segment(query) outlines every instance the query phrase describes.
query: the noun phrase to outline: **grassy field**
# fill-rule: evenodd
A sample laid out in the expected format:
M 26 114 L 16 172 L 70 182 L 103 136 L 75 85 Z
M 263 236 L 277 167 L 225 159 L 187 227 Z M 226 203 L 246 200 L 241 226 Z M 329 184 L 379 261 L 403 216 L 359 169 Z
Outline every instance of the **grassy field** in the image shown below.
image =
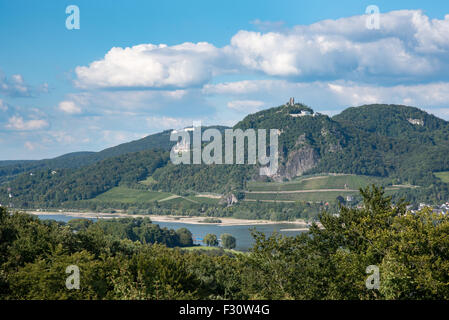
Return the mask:
M 305 190 L 328 189 L 345 189 L 345 184 L 347 189 L 357 190 L 362 187 L 365 187 L 372 184 L 381 185 L 386 183 L 385 179 L 381 178 L 357 175 L 326 175 L 322 176 L 318 176 L 299 178 L 291 181 L 278 183 L 276 182 L 249 182 L 247 187 L 248 191 L 286 191 Z
M 210 204 L 214 205 L 219 203 L 219 199 L 197 196 L 192 195 L 192 196 L 183 197 L 172 193 L 145 190 L 133 189 L 125 187 L 115 187 L 93 199 L 94 201 L 103 202 L 139 203 L 148 203 L 158 201 L 162 204 L 163 203 L 177 204 L 178 203 L 203 204 Z
M 219 200 L 220 199 L 213 199 L 205 197 L 189 196 L 184 197 L 182 196 L 178 196 L 172 195 L 171 197 L 160 200 L 158 201 L 162 204 L 163 203 L 167 203 L 172 205 L 177 204 L 209 204 L 214 205 L 218 204 Z
M 386 186 L 389 180 L 381 178 L 357 175 L 323 175 L 319 176 L 311 176 L 301 177 L 291 181 L 279 183 L 275 182 L 249 182 L 245 198 L 247 200 L 291 201 L 312 202 L 334 202 L 339 195 L 345 198 L 350 195 L 355 196 L 359 195 L 359 188 L 373 184 Z M 133 189 L 125 187 L 116 187 L 96 197 L 93 201 L 106 202 L 136 203 L 148 203 L 157 201 L 171 205 L 184 205 L 195 206 L 203 204 L 212 205 L 218 205 L 220 200 L 210 195 L 204 194 L 192 195 L 183 197 L 172 193 L 144 190 Z M 449 183 L 449 172 L 442 172 L 434 174 L 444 181 Z M 390 186 L 385 189 L 391 194 L 402 186 Z M 141 183 L 147 185 L 151 185 L 155 181 L 150 177 Z M 298 191 L 300 192 L 289 193 L 287 192 Z
M 116 187 L 98 196 L 94 199 L 95 201 L 106 202 L 111 202 L 134 203 L 144 203 L 158 201 L 173 195 L 172 193 L 164 192 L 158 192 L 143 190 L 132 189 L 125 187 Z
M 325 192 L 318 192 L 296 193 L 290 193 L 286 194 L 278 193 L 263 193 L 265 194 L 247 193 L 244 199 L 253 200 L 265 200 L 288 201 L 298 201 L 315 202 L 326 201 L 330 202 L 335 201 L 338 196 L 342 196 L 346 199 L 346 195 L 352 195 L 354 196 L 358 194 L 358 192 L 352 191 L 329 191 Z
M 186 198 L 197 202 L 209 204 L 213 205 L 217 205 L 219 203 L 220 199 L 206 197 L 196 196 L 190 196 Z
M 259 200 L 282 201 L 296 201 L 315 202 L 326 201 L 328 202 L 335 201 L 339 195 L 345 198 L 349 195 L 355 196 L 359 195 L 359 189 L 374 184 L 384 186 L 388 184 L 389 180 L 384 178 L 358 175 L 351 175 L 347 174 L 337 175 L 327 174 L 329 175 L 310 176 L 300 177 L 291 181 L 283 182 L 249 182 L 247 186 L 248 191 L 245 196 L 245 200 Z M 299 191 L 295 193 L 287 193 L 293 191 Z M 258 192 L 270 192 L 268 193 L 256 193 Z
M 437 178 L 441 179 L 444 183 L 449 183 L 449 171 L 444 171 L 446 172 L 435 172 L 434 174 Z

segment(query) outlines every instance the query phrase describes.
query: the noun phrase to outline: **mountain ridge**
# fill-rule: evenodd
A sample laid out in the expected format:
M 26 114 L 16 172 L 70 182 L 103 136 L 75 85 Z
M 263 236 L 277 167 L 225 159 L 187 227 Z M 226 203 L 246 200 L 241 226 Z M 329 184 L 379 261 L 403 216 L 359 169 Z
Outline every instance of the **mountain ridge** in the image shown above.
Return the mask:
M 279 106 L 248 115 L 235 125 L 232 129 L 280 129 L 279 144 L 279 171 L 274 177 L 259 176 L 257 167 L 249 165 L 173 165 L 168 160 L 168 151 L 175 142 L 169 142 L 170 129 L 141 139 L 113 147 L 94 154 L 68 154 L 54 159 L 78 157 L 84 161 L 90 157 L 104 158 L 77 168 L 69 167 L 61 181 L 56 181 L 47 168 L 38 167 L 33 169 L 43 171 L 41 176 L 49 180 L 42 183 L 27 175 L 27 166 L 18 169 L 15 175 L 6 176 L 8 166 L 0 167 L 0 180 L 14 190 L 22 190 L 22 195 L 32 202 L 36 197 L 25 196 L 25 192 L 36 192 L 21 186 L 39 183 L 39 189 L 51 193 L 46 195 L 56 204 L 60 201 L 91 198 L 125 182 L 139 188 L 144 187 L 136 183 L 150 177 L 153 182 L 147 186 L 154 191 L 175 192 L 179 194 L 193 192 L 215 192 L 224 194 L 244 190 L 248 181 L 256 180 L 279 181 L 290 180 L 305 174 L 338 173 L 388 177 L 397 184 L 419 185 L 425 187 L 426 197 L 438 200 L 447 196 L 448 185 L 440 181 L 433 173 L 449 170 L 449 123 L 414 107 L 391 105 L 367 105 L 345 109 L 342 113 L 333 117 L 314 112 L 310 107 L 300 104 Z M 69 190 L 78 190 L 79 196 L 68 197 L 50 189 L 56 185 L 70 185 Z M 92 187 L 95 182 L 82 177 L 96 174 L 99 169 L 106 175 L 111 174 L 116 175 L 112 180 L 98 178 L 100 185 Z M 156 165 L 143 159 L 142 154 L 152 150 L 153 156 L 161 159 Z M 142 166 L 141 171 L 129 166 L 134 160 L 134 165 Z M 128 171 L 135 172 L 132 178 L 126 175 Z M 214 126 L 222 131 L 228 127 Z M 0 190 L 0 201 L 5 193 Z M 63 179 L 76 180 L 74 184 Z M 413 198 L 420 197 L 417 190 Z M 110 169 L 102 170 L 103 165 Z M 143 160 L 135 162 L 136 157 Z

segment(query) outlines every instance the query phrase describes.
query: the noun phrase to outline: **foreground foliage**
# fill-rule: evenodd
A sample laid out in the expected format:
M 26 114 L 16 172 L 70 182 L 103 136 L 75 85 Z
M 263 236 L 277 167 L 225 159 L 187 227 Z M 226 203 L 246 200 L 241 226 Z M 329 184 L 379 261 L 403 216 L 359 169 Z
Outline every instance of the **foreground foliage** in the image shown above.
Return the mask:
M 308 233 L 293 238 L 276 235 L 266 238 L 263 234 L 255 233 L 255 245 L 248 254 L 232 254 L 221 251 L 188 251 L 159 244 L 152 244 L 140 236 L 143 222 L 133 231 L 108 221 L 101 224 L 77 223 L 65 224 L 40 220 L 21 213 L 9 213 L 0 207 L 0 298 L 5 299 L 449 299 L 449 215 L 435 214 L 426 209 L 414 214 L 408 213 L 403 203 L 393 206 L 382 190 L 374 187 L 361 190 L 364 201 L 364 209 L 341 208 L 339 214 L 324 213 L 321 217 L 322 228 L 314 224 Z M 66 290 L 66 267 L 73 264 L 79 266 L 81 279 L 80 290 Z M 368 290 L 365 285 L 368 275 L 365 271 L 372 264 L 380 269 L 380 289 Z M 184 231 L 183 240 L 189 235 Z

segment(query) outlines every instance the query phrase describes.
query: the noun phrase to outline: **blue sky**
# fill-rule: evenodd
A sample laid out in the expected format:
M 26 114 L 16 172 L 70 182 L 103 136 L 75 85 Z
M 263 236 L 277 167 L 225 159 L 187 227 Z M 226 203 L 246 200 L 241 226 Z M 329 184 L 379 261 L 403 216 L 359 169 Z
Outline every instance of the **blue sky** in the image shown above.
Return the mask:
M 89 150 L 95 151 L 166 129 L 184 127 L 199 119 L 205 124 L 222 124 L 231 125 L 249 113 L 281 104 L 291 96 L 320 112 L 332 115 L 347 107 L 369 103 L 395 103 L 417 106 L 449 121 L 449 15 L 449 1 L 131 1 L 0 1 L 0 159 L 36 159 L 53 157 L 67 152 Z M 65 24 L 67 16 L 65 9 L 70 4 L 80 8 L 80 30 L 68 30 Z M 371 30 L 365 27 L 367 5 L 375 5 L 380 9 L 379 29 Z

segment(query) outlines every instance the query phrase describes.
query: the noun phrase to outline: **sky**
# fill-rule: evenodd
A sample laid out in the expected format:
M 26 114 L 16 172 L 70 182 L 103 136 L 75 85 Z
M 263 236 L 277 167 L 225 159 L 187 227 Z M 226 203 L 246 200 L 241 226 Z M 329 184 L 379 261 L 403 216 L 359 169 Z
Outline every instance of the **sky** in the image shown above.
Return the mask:
M 415 106 L 449 121 L 449 1 L 338 1 L 196 0 L 183 1 L 94 0 L 48 1 L 0 0 L 0 160 L 50 158 L 74 151 L 96 151 L 167 129 L 183 128 L 198 120 L 204 125 L 233 125 L 248 114 L 283 104 L 291 97 L 321 113 L 334 115 L 351 106 L 376 103 L 401 104 Z M 71 28 L 76 22 L 72 11 L 65 10 L 72 4 L 79 9 L 79 28 Z M 376 17 L 367 7 L 374 5 L 380 11 Z

